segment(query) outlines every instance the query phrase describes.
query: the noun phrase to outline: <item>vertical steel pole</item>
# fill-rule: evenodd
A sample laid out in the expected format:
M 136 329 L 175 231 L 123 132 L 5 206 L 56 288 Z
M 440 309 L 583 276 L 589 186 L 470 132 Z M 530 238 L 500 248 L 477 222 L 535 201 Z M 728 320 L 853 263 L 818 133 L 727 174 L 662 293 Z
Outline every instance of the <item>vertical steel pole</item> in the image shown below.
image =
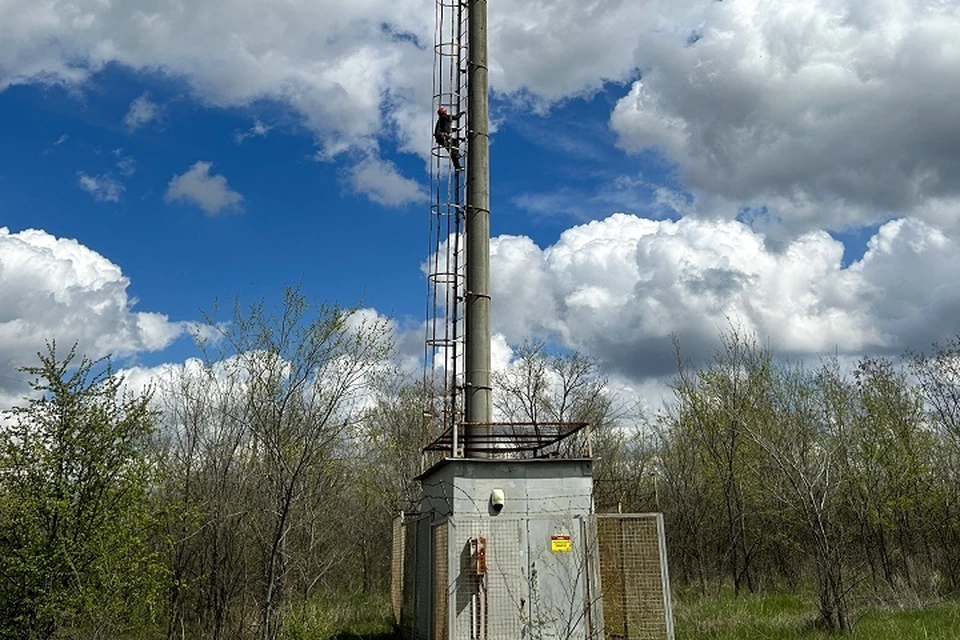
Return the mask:
M 469 9 L 468 112 L 468 148 L 466 210 L 466 274 L 465 417 L 468 424 L 464 444 L 466 457 L 480 457 L 484 454 L 478 450 L 486 439 L 489 427 L 477 423 L 489 423 L 491 419 L 491 355 L 489 263 L 490 208 L 488 61 L 487 46 L 487 0 L 467 0 Z

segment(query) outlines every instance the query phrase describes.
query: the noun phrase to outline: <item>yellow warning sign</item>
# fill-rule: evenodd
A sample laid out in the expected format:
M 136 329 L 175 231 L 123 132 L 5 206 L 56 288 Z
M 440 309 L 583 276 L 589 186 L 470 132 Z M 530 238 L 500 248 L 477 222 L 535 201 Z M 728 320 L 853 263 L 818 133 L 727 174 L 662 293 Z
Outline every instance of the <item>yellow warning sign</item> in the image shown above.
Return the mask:
M 554 552 L 570 552 L 572 547 L 571 536 L 566 535 L 551 536 L 551 550 Z

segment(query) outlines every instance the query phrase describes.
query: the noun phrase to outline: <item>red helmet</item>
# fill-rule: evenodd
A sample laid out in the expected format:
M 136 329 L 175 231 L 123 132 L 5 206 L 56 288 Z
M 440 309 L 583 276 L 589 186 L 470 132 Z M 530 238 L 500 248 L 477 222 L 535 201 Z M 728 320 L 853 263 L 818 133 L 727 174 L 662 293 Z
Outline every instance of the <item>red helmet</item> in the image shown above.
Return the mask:
M 444 106 L 440 106 L 438 109 L 437 113 L 440 114 L 446 114 L 447 112 L 447 111 Z

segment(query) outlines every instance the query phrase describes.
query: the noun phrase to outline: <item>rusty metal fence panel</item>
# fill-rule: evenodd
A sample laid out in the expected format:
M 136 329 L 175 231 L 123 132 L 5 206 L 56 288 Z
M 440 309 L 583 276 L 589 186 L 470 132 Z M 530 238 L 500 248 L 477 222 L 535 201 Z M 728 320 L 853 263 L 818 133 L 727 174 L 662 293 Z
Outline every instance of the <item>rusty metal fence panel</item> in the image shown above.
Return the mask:
M 399 515 L 393 522 L 393 531 L 391 565 L 391 602 L 394 624 L 400 625 L 401 619 L 401 610 L 403 602 L 404 568 L 405 544 L 405 530 L 402 519 Z
M 600 560 L 600 579 L 602 591 L 604 634 L 608 640 L 673 640 L 674 636 L 663 522 L 661 514 L 605 514 L 595 516 Z
M 418 589 L 417 578 L 417 522 L 408 520 L 402 524 L 403 554 L 402 567 L 404 568 L 401 595 L 401 607 L 400 626 L 406 638 L 416 638 Z
M 412 640 L 429 640 L 432 617 L 432 594 L 429 590 L 433 557 L 430 552 L 432 540 L 429 520 L 421 515 L 406 518 L 401 522 L 402 558 L 401 564 L 402 578 L 399 596 L 400 606 L 399 627 L 403 637 Z M 396 537 L 394 544 L 398 544 Z
M 449 640 L 449 628 L 448 615 L 449 607 L 448 592 L 449 574 L 448 549 L 449 529 L 448 524 L 445 522 L 433 527 L 433 555 L 434 559 L 433 574 L 433 639 L 438 640 Z

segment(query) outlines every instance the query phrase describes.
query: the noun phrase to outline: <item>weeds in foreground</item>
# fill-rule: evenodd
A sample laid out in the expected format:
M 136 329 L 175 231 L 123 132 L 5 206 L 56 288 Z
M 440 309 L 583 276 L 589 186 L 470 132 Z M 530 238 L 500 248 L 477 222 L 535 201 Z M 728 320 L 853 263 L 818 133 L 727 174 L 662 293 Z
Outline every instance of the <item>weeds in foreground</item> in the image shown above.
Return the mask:
M 816 609 L 815 595 L 781 594 L 738 596 L 726 594 L 714 598 L 680 597 L 675 600 L 674 614 L 677 640 L 823 640 L 840 637 L 818 630 L 814 622 Z M 330 592 L 319 595 L 289 613 L 283 635 L 283 640 L 400 640 L 393 627 L 388 596 L 381 594 L 371 596 Z M 854 640 L 956 640 L 960 635 L 960 601 L 948 601 L 921 608 L 879 607 L 860 609 L 852 632 L 841 637 Z
M 715 598 L 682 599 L 675 603 L 674 612 L 677 640 L 816 640 L 839 636 L 818 630 L 814 622 L 816 606 L 814 596 L 779 594 L 757 596 L 739 596 L 725 595 Z M 960 634 L 960 602 L 951 601 L 917 609 L 876 608 L 860 610 L 852 631 L 842 637 L 858 640 L 955 640 Z
M 361 594 L 328 592 L 319 594 L 307 602 L 299 605 L 289 613 L 283 632 L 283 640 L 398 640 L 393 628 L 389 598 L 384 594 L 367 595 Z

